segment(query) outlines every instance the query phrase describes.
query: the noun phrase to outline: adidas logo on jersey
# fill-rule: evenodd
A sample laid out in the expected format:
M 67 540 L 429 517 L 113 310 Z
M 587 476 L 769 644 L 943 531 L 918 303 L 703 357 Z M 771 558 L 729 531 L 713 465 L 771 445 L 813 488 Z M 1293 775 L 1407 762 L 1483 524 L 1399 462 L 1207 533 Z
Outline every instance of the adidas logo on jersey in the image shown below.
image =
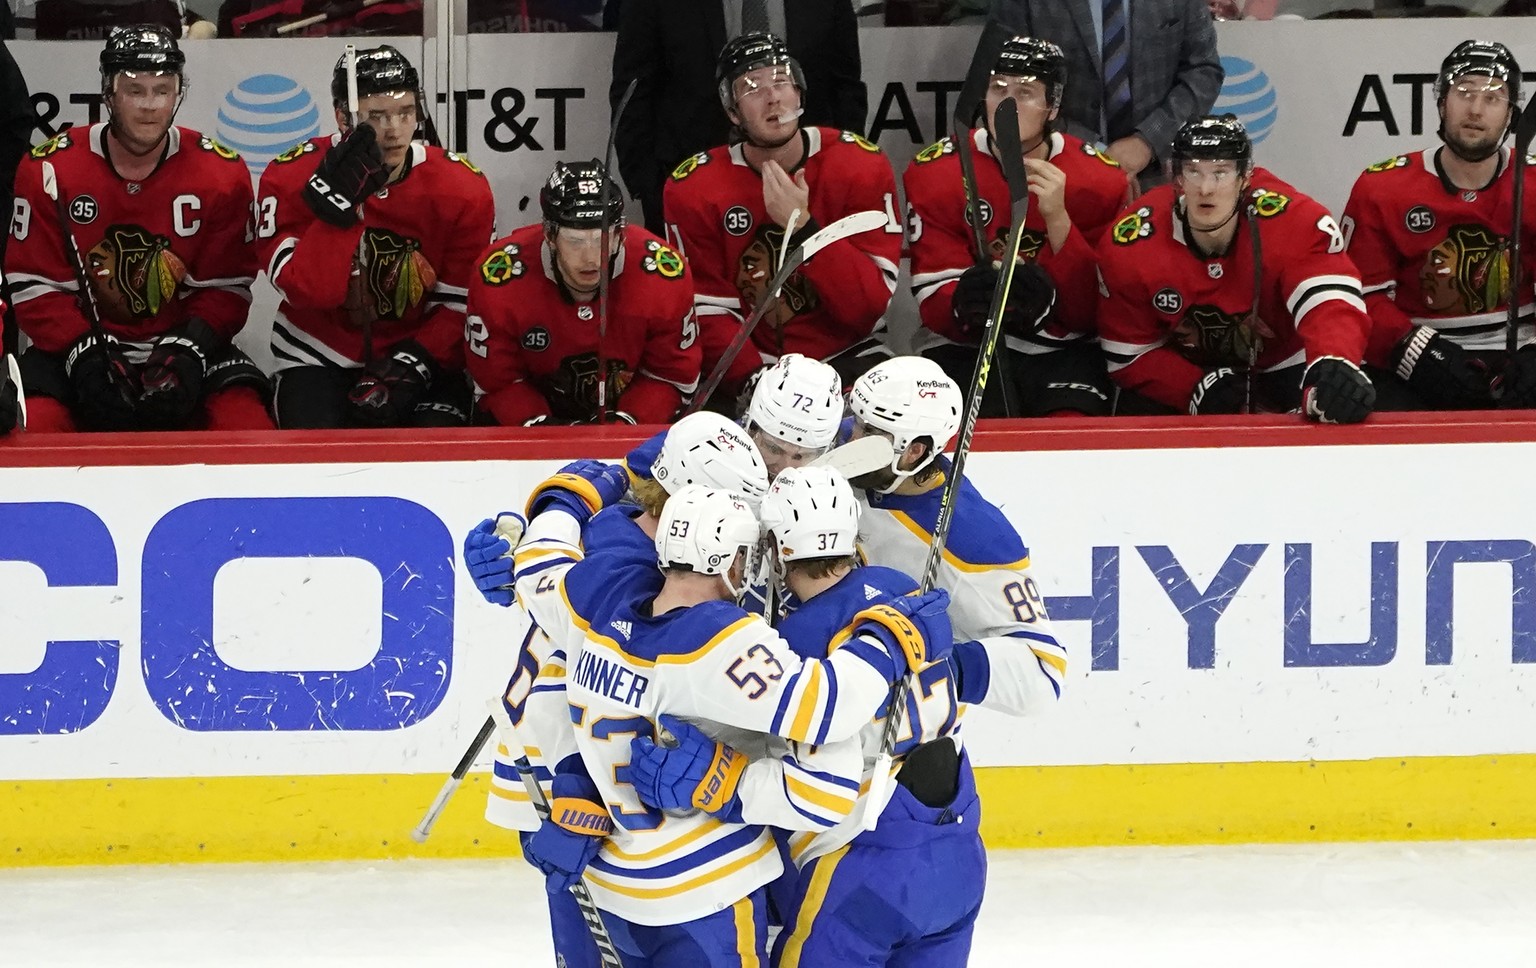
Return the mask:
M 632 633 L 632 623 L 625 621 L 612 621 L 611 626 L 622 638 L 627 639 L 631 637 Z
M 877 590 L 867 584 L 864 584 L 863 588 L 866 600 L 872 600 L 879 597 L 881 593 Z

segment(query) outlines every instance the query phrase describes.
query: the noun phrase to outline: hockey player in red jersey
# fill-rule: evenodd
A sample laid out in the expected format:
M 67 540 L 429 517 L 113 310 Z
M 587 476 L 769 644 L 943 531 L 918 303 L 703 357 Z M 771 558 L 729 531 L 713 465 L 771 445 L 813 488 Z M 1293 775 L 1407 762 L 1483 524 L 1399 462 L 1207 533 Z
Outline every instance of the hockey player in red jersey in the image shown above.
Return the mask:
M 1066 83 L 1064 55 L 1057 45 L 1026 36 L 1006 41 L 994 67 L 984 103 L 985 125 L 970 131 L 986 248 L 985 261 L 978 262 L 958 154 L 950 137 L 919 152 L 904 174 L 913 289 L 924 327 L 915 338 L 915 349 L 936 362 L 961 386 L 969 385 L 1011 222 L 1009 194 L 993 137 L 995 111 L 1006 97 L 1015 100 L 1031 198 L 1019 261 L 1041 267 L 1057 288 L 1057 303 L 1043 330 L 1035 325 L 1042 304 L 1037 289 L 1016 273 L 1016 292 L 1002 314 L 1008 356 L 987 389 L 982 416 L 1004 416 L 1004 392 L 1009 393 L 1008 413 L 1029 416 L 1109 413 L 1111 390 L 1101 350 L 1093 337 L 1097 299 L 1094 247 L 1126 201 L 1125 173 L 1106 155 L 1072 135 L 1052 130 Z
M 1367 360 L 1394 373 L 1428 409 L 1491 408 L 1490 375 L 1502 370 L 1503 406 L 1536 407 L 1536 341 L 1530 280 L 1536 277 L 1536 247 L 1524 245 L 1523 289 L 1517 353 L 1505 368 L 1513 179 L 1511 149 L 1504 144 L 1515 122 L 1521 79 L 1520 67 L 1504 44 L 1465 40 L 1445 58 L 1435 84 L 1442 147 L 1409 153 L 1368 167 L 1355 182 L 1342 223 L 1351 256 L 1360 271 L 1373 328 Z M 1536 220 L 1525 218 L 1525 240 L 1536 239 Z M 1533 174 L 1526 169 L 1526 198 L 1533 193 Z
M 893 172 L 880 148 L 856 134 L 825 127 L 802 128 L 798 122 L 805 85 L 803 73 L 783 42 L 769 33 L 748 33 L 728 43 L 720 54 L 716 74 L 719 97 L 740 139 L 684 160 L 664 185 L 664 212 L 670 236 L 687 258 L 693 273 L 703 345 L 703 371 L 708 374 L 763 294 L 776 269 L 792 213 L 798 210 L 789 245 L 798 244 L 818 229 L 854 212 L 873 210 L 891 213 L 886 225 L 831 244 L 790 276 L 778 299 L 727 372 L 721 394 L 732 401 L 752 372 L 786 352 L 797 352 L 833 364 L 847 384 L 889 354 L 882 341 L 885 314 L 896 284 L 902 230 L 895 217 L 896 190 Z
M 494 236 L 494 199 L 487 179 L 469 160 L 416 139 L 423 126 L 422 97 L 417 70 L 393 47 L 381 46 L 356 53 L 358 116 L 355 124 L 348 109 L 346 57 L 333 70 L 332 93 L 339 133 L 298 144 L 273 160 L 261 177 L 256 232 L 271 282 L 283 297 L 273 326 L 272 349 L 277 368 L 274 412 L 279 428 L 328 428 L 352 426 L 457 426 L 469 422 L 472 401 L 462 353 L 467 287 L 480 252 Z
M 114 29 L 100 55 L 102 94 L 108 120 L 88 127 L 73 127 L 33 149 L 17 171 L 14 217 L 5 265 L 18 322 L 33 344 L 20 359 L 31 431 L 268 428 L 265 376 L 230 341 L 246 323 L 257 261 L 248 241 L 252 200 L 249 173 L 237 153 L 194 130 L 173 125 L 185 90 L 184 56 L 171 32 L 157 25 Z
M 1132 204 L 1100 243 L 1098 254 L 1102 285 L 1098 328 L 1113 379 L 1122 388 L 1120 412 L 1199 414 L 1303 410 L 1310 419 L 1349 424 L 1365 419 L 1375 402 L 1375 389 L 1360 367 L 1369 330 L 1356 269 L 1344 253 L 1345 241 L 1338 225 L 1323 207 L 1252 163 L 1252 146 L 1244 127 L 1231 115 L 1196 118 L 1179 128 L 1172 147 L 1172 183 L 1152 189 Z
M 699 383 L 700 356 L 691 277 L 681 255 L 643 228 L 624 225 L 622 194 L 597 159 L 582 163 L 558 163 L 539 196 L 543 219 L 493 243 L 480 259 L 470 285 L 466 359 L 480 398 L 478 407 L 504 426 L 591 422 L 598 418 L 597 388 L 600 368 L 607 367 L 606 418 L 614 422 L 667 423 Z M 606 205 L 610 222 L 610 277 L 604 334 L 599 336 L 602 223 Z

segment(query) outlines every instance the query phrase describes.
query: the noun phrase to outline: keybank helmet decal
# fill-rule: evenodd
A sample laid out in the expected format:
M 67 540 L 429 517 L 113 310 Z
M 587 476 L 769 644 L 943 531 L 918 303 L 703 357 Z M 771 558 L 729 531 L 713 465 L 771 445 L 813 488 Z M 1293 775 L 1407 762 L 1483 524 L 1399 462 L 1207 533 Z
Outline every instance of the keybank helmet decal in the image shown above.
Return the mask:
M 294 144 L 320 134 L 320 112 L 308 90 L 292 78 L 276 74 L 257 74 L 243 80 L 226 94 L 218 112 L 217 136 L 220 141 L 240 152 L 253 174 L 259 174 L 272 158 Z
M 1276 93 L 1268 75 L 1251 61 L 1236 56 L 1222 56 L 1221 60 L 1225 73 L 1223 85 L 1215 105 L 1213 114 L 1232 113 L 1242 122 L 1254 144 L 1262 143 L 1273 128 L 1279 113 Z

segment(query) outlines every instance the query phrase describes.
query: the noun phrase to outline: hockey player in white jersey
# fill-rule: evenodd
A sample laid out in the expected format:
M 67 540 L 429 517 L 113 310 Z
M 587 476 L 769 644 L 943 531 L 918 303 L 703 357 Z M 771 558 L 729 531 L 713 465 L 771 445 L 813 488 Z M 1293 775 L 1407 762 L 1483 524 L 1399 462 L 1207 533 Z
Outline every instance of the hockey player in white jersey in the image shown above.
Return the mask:
M 766 930 L 761 889 L 783 869 L 772 839 L 763 826 L 721 807 L 733 799 L 746 759 L 722 743 L 706 779 L 690 797 L 699 810 L 670 815 L 644 806 L 632 784 L 630 738 L 652 736 L 661 714 L 674 715 L 739 748 L 775 735 L 808 748 L 853 737 L 885 700 L 892 680 L 946 656 L 951 637 L 942 592 L 865 608 L 847 640 L 824 659 L 803 661 L 766 623 L 735 605 L 748 553 L 758 540 L 758 523 L 742 496 L 693 486 L 670 498 L 657 524 L 656 555 L 664 578 L 659 592 L 641 575 L 594 554 L 568 569 L 560 593 L 583 635 L 566 680 L 580 756 L 565 758 L 556 769 L 554 815 L 528 843 L 531 857 L 549 867 L 555 888 L 582 875 L 628 965 L 743 965 L 763 956 Z M 787 794 L 819 826 L 852 809 L 858 785 L 822 771 L 801 771 Z
M 786 900 L 786 926 L 775 947 L 774 964 L 787 968 L 828 965 L 944 967 L 965 965 L 985 880 L 985 854 L 979 835 L 979 809 L 972 771 L 958 744 L 961 708 L 948 662 L 923 668 L 918 687 L 909 692 L 905 734 L 894 751 L 898 771 L 884 803 L 869 802 L 870 778 L 880 748 L 884 717 L 873 719 L 860 732 L 861 796 L 852 814 L 835 828 L 786 834 L 798 875 Z M 861 508 L 846 480 L 828 469 L 814 467 L 785 469 L 775 481 L 763 503 L 762 516 L 789 589 L 801 604 L 777 629 L 802 658 L 821 658 L 832 643 L 842 642 L 864 608 L 916 592 L 917 582 L 898 570 L 877 566 L 859 568 L 856 553 Z M 661 746 L 646 738 L 633 739 L 630 772 L 643 800 L 661 809 L 687 808 L 716 754 L 716 742 L 687 723 L 663 715 L 660 724 L 673 735 L 675 745 Z M 770 757 L 752 759 L 735 791 L 744 812 L 786 811 L 795 763 Z M 878 812 L 879 826 L 864 832 L 867 811 Z
M 845 409 L 841 378 L 835 369 L 821 361 L 795 353 L 786 353 L 770 367 L 761 371 L 742 419 L 743 425 L 759 448 L 768 466 L 770 481 L 785 467 L 804 466 L 827 452 L 835 442 Z

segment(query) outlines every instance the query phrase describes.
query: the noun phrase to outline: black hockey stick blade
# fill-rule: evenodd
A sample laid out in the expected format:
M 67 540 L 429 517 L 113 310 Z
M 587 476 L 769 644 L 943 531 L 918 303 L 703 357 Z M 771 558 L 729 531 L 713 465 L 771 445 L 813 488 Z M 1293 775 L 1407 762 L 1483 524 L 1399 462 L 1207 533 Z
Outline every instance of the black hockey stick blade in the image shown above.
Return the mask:
M 608 404 L 609 360 L 606 354 L 606 333 L 608 318 L 608 296 L 611 283 L 611 221 L 608 208 L 605 203 L 601 222 L 600 265 L 604 268 L 599 277 L 598 292 L 598 346 L 599 364 L 597 393 L 597 416 L 599 424 L 606 423 Z M 613 156 L 618 124 L 637 87 L 639 78 L 631 79 L 613 113 L 603 158 L 604 192 L 613 191 Z
M 980 37 L 955 104 L 953 119 L 957 127 L 969 128 L 974 122 L 982 102 L 993 69 L 1004 45 L 1013 35 L 1011 29 L 992 18 L 987 23 Z

